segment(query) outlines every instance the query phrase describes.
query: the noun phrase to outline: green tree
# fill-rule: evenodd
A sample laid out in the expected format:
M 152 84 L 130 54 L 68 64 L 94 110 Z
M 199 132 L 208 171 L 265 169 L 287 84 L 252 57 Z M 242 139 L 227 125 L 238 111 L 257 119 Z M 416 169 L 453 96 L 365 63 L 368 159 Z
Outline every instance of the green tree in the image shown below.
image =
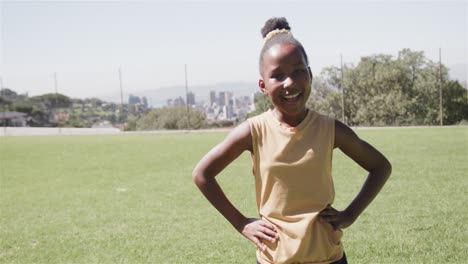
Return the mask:
M 35 108 L 32 104 L 28 103 L 16 103 L 11 106 L 11 109 L 14 111 L 30 114 L 31 114 L 34 108 Z
M 198 129 L 206 127 L 206 119 L 205 114 L 191 107 L 187 108 L 186 106 L 177 106 L 175 107 L 167 107 L 155 109 L 151 111 L 147 114 L 138 120 L 136 126 L 137 130 L 141 130 L 176 129 Z
M 128 119 L 127 123 L 124 128 L 124 131 L 133 131 L 137 130 L 137 119 L 135 118 L 129 118 L 129 121 Z
M 0 111 L 8 111 L 9 107 L 12 103 L 12 101 L 7 99 L 7 98 L 0 96 Z
M 468 91 L 457 81 L 452 80 L 445 83 L 442 90 L 443 92 L 443 107 L 444 125 L 451 125 L 456 124 L 464 120 L 468 121 Z
M 17 98 L 18 94 L 14 91 L 8 88 L 2 88 L 4 89 L 0 89 L 0 96 L 2 96 L 4 98 L 11 100 L 15 100 Z
M 67 108 L 71 107 L 72 103 L 72 100 L 68 97 L 64 95 L 60 94 L 56 94 L 51 93 L 38 96 L 32 97 L 30 98 L 31 102 L 32 102 L 40 107 L 40 108 L 48 110 L 59 108 Z
M 342 84 L 340 68 L 332 67 L 324 69 L 320 75 L 314 79 L 312 94 L 308 104 L 315 109 L 336 118 L 341 119 L 341 94 L 344 93 L 344 106 L 345 122 L 351 125 L 433 125 L 438 124 L 439 117 L 439 65 L 426 58 L 423 52 L 412 51 L 408 49 L 401 50 L 396 59 L 389 55 L 378 54 L 361 58 L 357 65 L 346 65 L 343 70 L 344 79 Z M 447 116 L 443 117 L 448 118 L 449 113 L 458 113 L 452 115 L 454 119 L 459 119 L 462 112 L 463 104 L 453 102 L 452 107 L 457 109 L 448 109 Z M 446 82 L 448 75 L 448 70 L 443 64 L 441 68 L 442 82 Z M 454 100 L 459 102 L 463 93 L 452 92 Z M 453 89 L 460 89 L 451 84 Z
M 273 105 L 271 102 L 271 101 L 268 96 L 260 92 L 256 92 L 254 96 L 254 100 L 255 110 L 246 115 L 245 119 L 247 119 L 249 118 L 260 114 L 263 113 L 269 109 L 273 109 Z
M 320 113 L 327 115 L 336 119 L 342 119 L 342 114 L 341 97 L 342 99 L 341 88 L 339 83 L 339 79 L 336 79 L 339 74 L 338 69 L 334 67 L 325 68 L 319 76 L 314 77 L 312 84 L 311 94 L 308 100 L 307 105 L 309 107 Z
M 84 103 L 87 104 L 92 104 L 90 105 L 94 108 L 97 108 L 101 106 L 104 102 L 101 100 L 97 98 L 86 98 L 85 100 L 84 98 Z

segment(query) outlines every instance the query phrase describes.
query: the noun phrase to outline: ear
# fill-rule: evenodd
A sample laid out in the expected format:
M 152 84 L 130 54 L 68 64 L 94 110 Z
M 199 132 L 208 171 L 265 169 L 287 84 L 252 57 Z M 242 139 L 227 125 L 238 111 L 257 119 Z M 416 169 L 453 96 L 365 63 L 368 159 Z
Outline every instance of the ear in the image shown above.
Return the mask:
M 311 70 L 309 65 L 308 68 L 308 69 L 311 80 L 313 79 L 313 75 Z
M 259 87 L 263 94 L 266 95 L 268 94 L 266 89 L 264 81 L 261 79 L 259 79 L 258 84 Z

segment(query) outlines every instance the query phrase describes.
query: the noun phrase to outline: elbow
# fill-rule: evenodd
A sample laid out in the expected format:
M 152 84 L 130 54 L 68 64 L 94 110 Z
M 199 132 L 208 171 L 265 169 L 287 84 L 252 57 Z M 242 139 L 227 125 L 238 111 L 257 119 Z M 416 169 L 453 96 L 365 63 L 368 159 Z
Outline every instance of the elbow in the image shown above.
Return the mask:
M 195 184 L 196 185 L 200 188 L 202 186 L 206 183 L 206 179 L 201 171 L 194 169 L 192 173 L 192 179 Z
M 386 176 L 387 180 L 391 174 L 392 170 L 392 166 L 390 162 L 385 157 L 382 167 L 382 169 L 384 173 L 382 173 Z
M 192 173 L 192 179 L 194 183 L 198 186 L 198 184 L 200 181 L 201 176 L 199 172 L 195 169 L 194 169 Z
M 391 174 L 392 170 L 392 166 L 390 162 L 384 157 L 382 157 L 382 158 L 378 163 L 377 162 L 373 168 L 368 170 L 368 171 L 371 175 L 375 175 L 376 177 L 381 179 L 381 180 L 385 181 L 388 179 Z

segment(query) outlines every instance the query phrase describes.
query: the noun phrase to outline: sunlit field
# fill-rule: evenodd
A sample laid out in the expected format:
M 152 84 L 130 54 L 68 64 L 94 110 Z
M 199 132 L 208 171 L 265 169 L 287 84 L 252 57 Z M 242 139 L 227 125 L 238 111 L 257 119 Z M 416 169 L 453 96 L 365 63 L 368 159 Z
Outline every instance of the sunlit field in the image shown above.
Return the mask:
M 190 172 L 203 154 L 225 137 L 225 133 L 182 133 L 178 134 L 134 134 L 99 136 L 68 136 L 0 137 L 0 263 L 255 263 L 255 246 L 240 235 L 208 202 L 193 184 Z M 468 259 L 468 206 L 468 127 L 452 127 L 448 128 L 414 128 L 357 130 L 358 134 L 383 152 L 393 164 L 393 173 L 384 189 L 354 225 L 344 231 L 343 241 L 349 263 L 462 263 Z M 222 173 L 218 178 L 227 195 L 240 210 L 249 216 L 256 216 L 255 195 L 250 156 L 246 153 Z M 340 152 L 335 150 L 333 171 L 337 193 L 335 207 L 342 209 L 353 199 L 365 179 L 366 173 Z

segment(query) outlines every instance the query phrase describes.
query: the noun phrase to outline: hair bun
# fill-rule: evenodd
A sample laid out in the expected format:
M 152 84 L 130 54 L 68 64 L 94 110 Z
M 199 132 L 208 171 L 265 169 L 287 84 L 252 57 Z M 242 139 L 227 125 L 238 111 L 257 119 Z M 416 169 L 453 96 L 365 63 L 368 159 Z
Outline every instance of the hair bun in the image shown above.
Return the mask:
M 262 37 L 265 38 L 269 32 L 270 32 L 277 29 L 282 29 L 291 30 L 291 29 L 288 22 L 285 17 L 274 17 L 269 19 L 265 22 L 265 23 L 264 27 L 261 29 Z

